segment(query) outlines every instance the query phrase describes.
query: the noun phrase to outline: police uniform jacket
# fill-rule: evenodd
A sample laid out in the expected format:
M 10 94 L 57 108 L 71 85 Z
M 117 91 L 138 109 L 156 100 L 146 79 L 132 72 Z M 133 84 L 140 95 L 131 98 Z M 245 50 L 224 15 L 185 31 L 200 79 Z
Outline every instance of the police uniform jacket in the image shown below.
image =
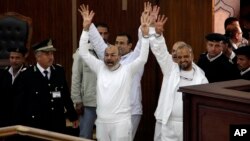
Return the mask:
M 229 62 L 228 58 L 224 55 L 223 54 L 219 56 L 219 57 L 214 60 L 210 62 L 207 57 L 207 54 L 205 53 L 203 54 L 201 54 L 200 59 L 199 59 L 197 64 L 205 73 L 205 75 L 210 83 L 215 82 L 231 80 L 238 79 L 240 74 L 240 73 L 236 66 Z
M 239 78 L 243 79 L 250 80 L 250 71 L 247 72 L 240 76 L 242 77 Z
M 22 77 L 22 83 L 19 88 L 21 92 L 20 97 L 19 107 L 20 109 L 18 115 L 20 119 L 20 124 L 37 128 L 58 132 L 64 132 L 66 126 L 65 119 L 65 111 L 67 111 L 68 118 L 72 121 L 77 120 L 77 115 L 72 102 L 66 80 L 64 70 L 61 66 L 57 65 L 51 65 L 51 75 L 49 80 L 45 78 L 38 68 L 34 66 L 27 69 Z
M 10 67 L 11 66 L 7 67 L 3 70 L 2 71 L 0 77 L 0 88 L 1 92 L 0 97 L 0 127 L 7 126 L 9 126 L 15 124 L 15 118 L 13 114 L 15 113 L 17 96 L 17 84 L 19 83 L 20 79 L 20 77 L 26 69 L 26 66 L 22 66 L 19 73 L 16 77 L 12 85 L 12 76 L 9 71 Z

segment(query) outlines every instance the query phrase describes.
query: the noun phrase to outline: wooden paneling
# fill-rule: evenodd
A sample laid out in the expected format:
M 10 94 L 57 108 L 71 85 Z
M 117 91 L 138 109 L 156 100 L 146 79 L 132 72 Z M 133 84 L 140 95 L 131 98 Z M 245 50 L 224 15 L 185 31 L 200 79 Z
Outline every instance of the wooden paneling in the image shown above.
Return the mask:
M 212 0 L 162 0 L 160 1 L 161 13 L 162 13 L 167 15 L 168 19 L 166 27 L 165 36 L 167 44 L 169 49 L 171 49 L 173 44 L 177 41 L 181 40 L 184 41 L 192 46 L 194 51 L 195 59 L 196 61 L 201 53 L 205 50 L 205 42 L 204 38 L 206 34 L 212 32 L 212 8 L 213 8 L 212 4 Z
M 183 98 L 184 133 L 184 141 L 212 141 L 216 140 L 221 141 L 226 141 L 231 140 L 229 136 L 233 137 L 232 133 L 230 133 L 230 125 L 248 125 L 250 121 L 250 97 L 249 93 L 250 81 L 241 79 L 237 80 L 228 81 L 192 86 L 181 87 L 180 91 L 184 93 Z M 239 140 L 244 138 L 239 137 Z
M 8 12 L 9 11 L 13 11 L 24 15 L 32 18 L 33 22 L 33 33 L 32 40 L 31 44 L 34 44 L 48 38 L 52 38 L 54 42 L 53 45 L 58 49 L 55 53 L 55 62 L 61 64 L 65 69 L 67 73 L 67 80 L 70 80 L 71 75 L 72 57 L 72 28 L 71 1 L 63 0 L 24 0 L 21 1 L 17 0 L 0 0 L 0 13 Z M 33 53 L 30 53 L 28 60 L 29 63 L 33 63 L 35 62 Z

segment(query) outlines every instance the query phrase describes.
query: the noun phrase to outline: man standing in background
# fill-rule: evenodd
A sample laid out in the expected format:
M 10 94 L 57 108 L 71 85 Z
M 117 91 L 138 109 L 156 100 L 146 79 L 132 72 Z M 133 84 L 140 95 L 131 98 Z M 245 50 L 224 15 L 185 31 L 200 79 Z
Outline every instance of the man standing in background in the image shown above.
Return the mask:
M 15 111 L 16 105 L 16 100 L 17 95 L 16 91 L 18 82 L 20 81 L 20 77 L 26 69 L 25 62 L 26 55 L 28 51 L 26 47 L 12 47 L 7 49 L 10 54 L 9 55 L 10 66 L 5 68 L 2 72 L 0 76 L 0 87 L 1 91 L 0 98 L 0 127 L 9 126 L 15 124 L 15 118 L 13 115 Z

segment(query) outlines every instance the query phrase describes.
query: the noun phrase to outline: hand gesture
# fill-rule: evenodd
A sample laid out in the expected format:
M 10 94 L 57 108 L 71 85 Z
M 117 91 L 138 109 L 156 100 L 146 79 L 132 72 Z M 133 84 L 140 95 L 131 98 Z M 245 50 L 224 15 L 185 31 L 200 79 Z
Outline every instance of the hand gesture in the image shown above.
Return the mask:
M 156 5 L 154 6 L 153 7 L 153 8 L 151 12 L 150 13 L 151 22 L 151 26 L 155 26 L 154 25 L 157 19 L 159 11 L 160 11 L 160 7 Z
M 145 14 L 146 13 L 142 13 L 141 18 L 141 26 L 140 26 L 142 33 L 143 37 L 144 37 L 148 36 L 149 32 L 149 28 L 151 21 L 150 16 L 149 18 L 149 13 Z
M 144 9 L 143 14 L 147 14 L 151 12 L 152 11 L 152 7 L 150 2 L 144 2 Z
M 155 29 L 156 33 L 161 35 L 164 30 L 164 26 L 167 20 L 167 16 L 166 18 L 165 15 L 159 15 L 155 23 Z
M 88 30 L 92 22 L 92 20 L 95 14 L 92 9 L 89 13 L 89 7 L 87 4 L 86 7 L 83 3 L 78 10 L 82 16 L 83 20 L 83 28 L 86 32 Z

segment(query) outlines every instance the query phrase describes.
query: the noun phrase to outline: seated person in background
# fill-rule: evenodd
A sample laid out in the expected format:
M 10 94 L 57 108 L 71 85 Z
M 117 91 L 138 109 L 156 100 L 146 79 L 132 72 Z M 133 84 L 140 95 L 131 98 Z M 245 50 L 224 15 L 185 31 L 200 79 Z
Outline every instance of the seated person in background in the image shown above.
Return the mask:
M 206 46 L 207 52 L 200 55 L 197 65 L 204 71 L 207 78 L 210 83 L 215 82 L 231 80 L 237 79 L 239 76 L 239 72 L 236 66 L 229 62 L 229 60 L 222 52 L 223 49 L 222 44 L 226 41 L 226 37 L 224 35 L 217 33 L 211 33 L 206 36 Z
M 241 47 L 236 50 L 235 51 L 235 52 L 237 56 L 237 64 L 240 71 L 241 71 L 240 74 L 241 75 L 240 78 L 250 80 L 250 46 L 245 46 Z

